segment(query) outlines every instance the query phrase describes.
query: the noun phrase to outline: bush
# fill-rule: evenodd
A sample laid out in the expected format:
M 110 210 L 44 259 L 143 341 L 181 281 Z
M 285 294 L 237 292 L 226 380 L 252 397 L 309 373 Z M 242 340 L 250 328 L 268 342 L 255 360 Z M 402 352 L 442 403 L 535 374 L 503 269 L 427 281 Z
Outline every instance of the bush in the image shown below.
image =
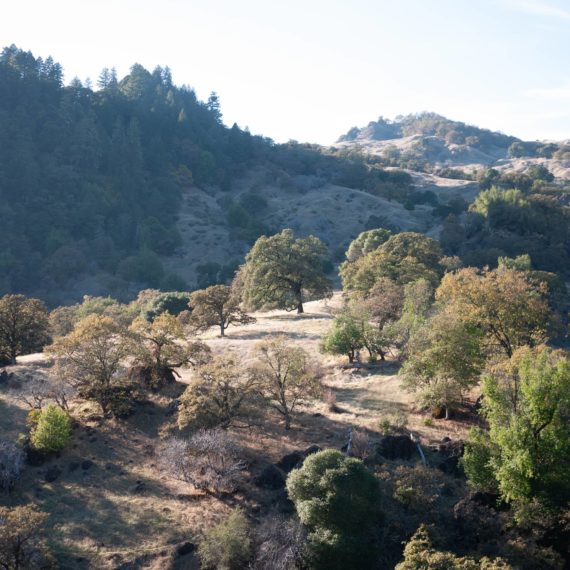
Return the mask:
M 370 473 L 359 459 L 347 457 L 338 451 L 330 449 L 313 454 L 306 459 L 302 467 L 291 472 L 287 481 L 287 490 L 301 521 L 309 530 L 309 553 L 312 568 L 342 569 L 351 568 L 365 569 L 374 567 L 378 558 L 378 531 L 382 519 L 379 507 L 380 492 L 378 480 Z
M 282 515 L 271 515 L 262 520 L 255 534 L 256 554 L 252 570 L 290 570 L 294 568 L 302 567 L 303 556 L 306 540 L 306 531 L 298 520 L 287 518 Z
M 188 440 L 173 437 L 163 443 L 158 452 L 159 461 L 163 470 L 172 477 L 190 484 L 199 489 L 219 494 L 225 492 L 233 492 L 246 465 L 242 458 L 243 453 L 241 449 L 227 432 L 219 428 L 210 430 L 201 430 L 196 433 Z
M 33 424 L 30 435 L 30 441 L 33 449 L 46 453 L 56 452 L 62 450 L 68 442 L 71 436 L 71 421 L 69 415 L 65 411 L 55 405 L 50 405 L 40 411 L 32 420 Z
M 408 421 L 407 415 L 403 411 L 399 410 L 392 414 L 388 414 L 379 421 L 379 427 L 381 431 L 384 435 L 388 435 L 396 433 L 401 433 L 406 429 Z
M 7 441 L 0 441 L 0 490 L 7 491 L 11 490 L 19 478 L 24 464 L 24 455 L 23 450 L 19 446 Z
M 249 521 L 241 510 L 234 510 L 227 518 L 210 529 L 206 532 L 200 542 L 198 551 L 203 567 L 219 570 L 236 570 L 245 568 L 252 555 L 252 541 Z

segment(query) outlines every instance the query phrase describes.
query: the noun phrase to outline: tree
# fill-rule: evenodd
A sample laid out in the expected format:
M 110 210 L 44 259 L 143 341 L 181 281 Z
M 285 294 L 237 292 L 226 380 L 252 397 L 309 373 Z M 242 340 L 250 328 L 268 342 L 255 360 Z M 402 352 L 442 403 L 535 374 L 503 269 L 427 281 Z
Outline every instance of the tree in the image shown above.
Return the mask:
M 220 329 L 220 336 L 224 337 L 226 329 L 231 325 L 243 325 L 255 322 L 255 318 L 248 316 L 240 307 L 240 298 L 234 295 L 231 287 L 226 285 L 214 285 L 202 290 L 196 291 L 190 295 L 189 305 L 191 310 L 191 315 L 189 321 L 190 325 L 197 331 L 204 331 L 213 326 L 218 326 Z
M 403 285 L 424 278 L 435 286 L 439 281 L 442 270 L 440 263 L 443 254 L 437 241 L 422 234 L 411 232 L 404 232 L 392 236 L 384 243 L 367 254 L 360 257 L 354 262 L 347 261 L 341 265 L 340 274 L 344 290 L 368 292 L 381 277 L 388 278 L 394 282 Z
M 325 277 L 322 267 L 323 259 L 326 254 L 326 248 L 320 240 L 313 236 L 295 239 L 292 229 L 285 229 L 280 233 L 270 237 L 263 236 L 258 239 L 246 257 L 243 291 L 246 305 L 255 308 L 270 306 L 288 310 L 296 309 L 298 314 L 304 312 L 303 303 L 306 298 L 327 298 L 333 295 L 330 281 Z
M 44 525 L 48 515 L 38 510 L 33 506 L 0 507 L 0 568 L 7 570 L 37 570 L 48 567 L 51 558 L 49 554 L 44 536 Z
M 210 427 L 219 426 L 227 428 L 241 420 L 248 422 L 255 413 L 261 398 L 259 380 L 242 366 L 242 365 L 232 354 L 214 356 L 210 362 L 196 368 L 194 380 L 190 383 L 181 397 L 178 416 L 178 422 L 180 429 L 190 425 L 197 425 L 203 427 Z
M 246 464 L 242 457 L 243 452 L 227 431 L 218 428 L 208 430 L 202 429 L 197 432 L 188 440 L 174 437 L 167 440 L 161 445 L 158 451 L 158 455 L 161 467 L 166 473 L 179 480 L 192 484 L 195 488 L 216 494 L 234 492 Z
M 11 364 L 16 364 L 17 357 L 21 355 L 41 351 L 49 339 L 49 314 L 43 302 L 37 299 L 29 299 L 22 295 L 13 295 L 9 294 L 0 299 L 0 356 L 8 359 Z
M 484 333 L 489 349 L 502 351 L 509 359 L 516 348 L 526 345 L 535 345 L 545 340 L 552 321 L 551 312 L 545 299 L 546 289 L 545 284 L 535 285 L 525 273 L 502 266 L 496 269 L 479 271 L 473 267 L 446 274 L 436 292 L 436 299 L 453 306 L 453 311 L 460 316 L 464 321 L 477 327 Z
M 159 293 L 154 297 L 148 301 L 142 310 L 142 314 L 145 319 L 149 321 L 153 320 L 158 316 L 166 312 L 172 315 L 177 316 L 188 308 L 188 303 L 190 299 L 190 293 L 173 291 L 175 292 L 163 292 Z
M 315 370 L 310 367 L 306 351 L 290 343 L 285 335 L 269 337 L 256 345 L 255 350 L 258 360 L 252 371 L 259 380 L 261 389 L 270 406 L 284 417 L 286 430 L 290 429 L 293 414 L 298 406 L 309 398 L 317 396 L 320 392 L 321 386 L 316 375 Z
M 455 314 L 448 310 L 443 310 L 431 317 L 426 323 L 413 333 L 408 346 L 408 359 L 403 368 L 403 385 L 409 391 L 416 393 L 420 405 L 429 407 L 433 410 L 445 408 L 445 418 L 449 419 L 449 411 L 462 400 L 464 392 L 476 384 L 484 362 L 481 345 L 482 337 L 480 331 L 473 326 L 467 325 Z
M 414 332 L 426 322 L 433 300 L 434 291 L 431 283 L 424 279 L 421 279 L 407 284 L 403 287 L 404 293 L 404 299 L 400 317 L 397 321 L 389 322 L 384 327 L 385 333 L 391 341 L 400 351 L 400 358 L 404 358 L 407 354 L 409 340 L 413 336 Z
M 31 413 L 35 416 L 30 435 L 30 441 L 33 448 L 44 453 L 51 453 L 61 451 L 67 444 L 71 436 L 71 420 L 67 412 L 56 406 L 50 405 L 43 409 L 38 411 L 33 410 Z
M 174 316 L 165 312 L 156 317 L 151 323 L 141 317 L 134 320 L 130 328 L 132 336 L 132 352 L 135 356 L 135 362 L 141 375 L 151 387 L 158 388 L 166 383 L 175 381 L 176 369 L 190 364 L 195 365 L 204 364 L 209 360 L 211 352 L 208 346 L 201 342 L 187 342 L 180 321 Z
M 380 494 L 379 484 L 374 475 L 367 470 L 361 460 L 347 457 L 338 451 L 330 449 L 310 455 L 304 462 L 302 467 L 291 472 L 286 483 L 288 493 L 295 506 L 301 522 L 308 528 L 311 554 L 311 567 L 336 569 L 357 568 L 373 568 L 377 562 L 378 550 L 377 535 L 382 519 L 379 506 Z
M 126 395 L 121 372 L 121 362 L 129 353 L 129 344 L 122 327 L 109 317 L 96 315 L 90 315 L 78 323 L 70 334 L 56 339 L 46 352 L 54 359 L 60 373 L 67 381 L 78 386 L 80 395 L 97 402 L 105 415 L 113 409 L 116 398 L 121 399 Z
M 570 498 L 570 361 L 567 354 L 544 347 L 531 348 L 525 347 L 514 354 L 516 372 L 510 379 L 493 374 L 485 376 L 483 386 L 483 414 L 490 426 L 487 434 L 475 433 L 466 444 L 466 451 L 463 463 L 471 483 L 478 484 L 476 469 L 483 463 L 486 467 L 487 473 L 492 475 L 503 498 L 509 502 L 527 502 L 534 497 L 556 504 L 565 504 Z
M 350 365 L 354 362 L 360 350 L 365 346 L 364 341 L 361 323 L 350 314 L 341 314 L 335 318 L 330 329 L 322 338 L 320 346 L 320 350 L 326 353 L 347 355 Z

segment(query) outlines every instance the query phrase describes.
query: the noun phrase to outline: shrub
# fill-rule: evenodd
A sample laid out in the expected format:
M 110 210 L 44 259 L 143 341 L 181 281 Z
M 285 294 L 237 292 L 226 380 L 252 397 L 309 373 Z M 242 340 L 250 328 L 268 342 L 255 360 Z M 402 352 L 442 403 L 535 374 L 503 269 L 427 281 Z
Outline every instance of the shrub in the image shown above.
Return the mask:
M 253 565 L 253 570 L 290 570 L 294 568 L 302 567 L 303 554 L 306 541 L 306 531 L 298 520 L 287 518 L 282 515 L 270 515 L 262 521 L 255 533 L 256 553 Z
M 4 491 L 10 491 L 13 487 L 19 478 L 24 464 L 24 454 L 21 447 L 7 441 L 0 441 L 0 489 Z
M 388 414 L 379 421 L 379 427 L 382 433 L 386 435 L 403 432 L 406 429 L 408 421 L 407 415 L 403 411 L 399 410 L 391 414 Z
M 372 568 L 377 561 L 378 553 L 378 531 L 381 520 L 379 505 L 380 494 L 379 483 L 373 474 L 369 472 L 359 459 L 347 457 L 337 450 L 328 449 L 314 454 L 308 457 L 301 468 L 292 471 L 287 480 L 287 490 L 301 521 L 309 530 L 309 549 L 312 568 L 342 569 L 351 568 Z
M 26 569 L 31 570 L 49 567 L 50 556 L 43 535 L 43 526 L 48 514 L 39 511 L 33 506 L 27 505 L 12 508 L 0 507 L 0 568 L 8 570 Z
M 252 554 L 252 541 L 249 521 L 241 510 L 235 509 L 227 518 L 210 529 L 205 533 L 200 542 L 198 551 L 203 567 L 219 570 L 237 570 L 245 567 Z
M 351 451 L 350 455 L 359 459 L 364 460 L 370 455 L 370 442 L 367 434 L 364 430 L 353 429 L 351 433 Z
M 71 436 L 71 423 L 69 415 L 62 409 L 54 405 L 50 405 L 39 412 L 31 430 L 30 439 L 32 447 L 37 450 L 46 453 L 56 452 L 62 450 L 68 442 Z
M 191 484 L 198 489 L 218 493 L 234 491 L 240 476 L 245 467 L 245 463 L 242 458 L 242 451 L 227 432 L 219 428 L 210 430 L 200 430 L 188 440 L 180 438 L 172 438 L 166 441 L 158 451 L 159 461 L 164 471 L 177 479 Z

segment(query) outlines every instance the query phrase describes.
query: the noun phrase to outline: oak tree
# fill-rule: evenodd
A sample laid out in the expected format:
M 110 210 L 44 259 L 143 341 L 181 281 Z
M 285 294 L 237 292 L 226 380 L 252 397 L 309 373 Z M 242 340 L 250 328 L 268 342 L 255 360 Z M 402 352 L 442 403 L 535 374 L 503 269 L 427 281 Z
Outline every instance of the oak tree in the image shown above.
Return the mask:
M 296 238 L 291 229 L 285 229 L 280 233 L 269 237 L 263 236 L 258 239 L 246 257 L 244 273 L 243 294 L 246 305 L 254 309 L 266 306 L 290 310 L 296 310 L 299 314 L 304 312 L 303 303 L 308 298 L 320 299 L 332 296 L 332 285 L 323 272 L 323 261 L 327 252 L 325 245 L 317 237 Z
M 226 285 L 214 285 L 205 289 L 196 291 L 191 294 L 189 302 L 189 306 L 191 310 L 191 314 L 189 318 L 189 323 L 192 328 L 198 332 L 206 330 L 213 326 L 218 326 L 220 330 L 220 336 L 225 336 L 226 329 L 231 325 L 243 325 L 255 322 L 255 318 L 248 315 L 240 308 L 240 301 L 239 297 L 235 295 L 231 287 Z

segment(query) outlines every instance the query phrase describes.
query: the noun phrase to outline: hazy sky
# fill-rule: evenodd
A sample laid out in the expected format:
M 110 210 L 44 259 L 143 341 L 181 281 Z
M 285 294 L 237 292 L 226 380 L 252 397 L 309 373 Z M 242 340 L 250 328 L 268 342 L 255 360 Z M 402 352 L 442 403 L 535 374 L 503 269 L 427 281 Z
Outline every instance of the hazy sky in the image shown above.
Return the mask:
M 295 140 L 329 144 L 352 126 L 362 126 L 381 115 L 390 117 L 429 109 L 455 119 L 530 139 L 570 139 L 570 0 L 199 0 L 3 0 L 0 46 L 14 44 L 39 56 L 51 55 L 64 66 L 67 82 L 75 76 L 95 80 L 103 67 L 116 67 L 121 78 L 136 61 L 151 70 L 157 65 L 170 66 L 175 83 L 192 85 L 202 100 L 213 90 L 219 94 L 226 124 L 236 123 L 278 141 Z

